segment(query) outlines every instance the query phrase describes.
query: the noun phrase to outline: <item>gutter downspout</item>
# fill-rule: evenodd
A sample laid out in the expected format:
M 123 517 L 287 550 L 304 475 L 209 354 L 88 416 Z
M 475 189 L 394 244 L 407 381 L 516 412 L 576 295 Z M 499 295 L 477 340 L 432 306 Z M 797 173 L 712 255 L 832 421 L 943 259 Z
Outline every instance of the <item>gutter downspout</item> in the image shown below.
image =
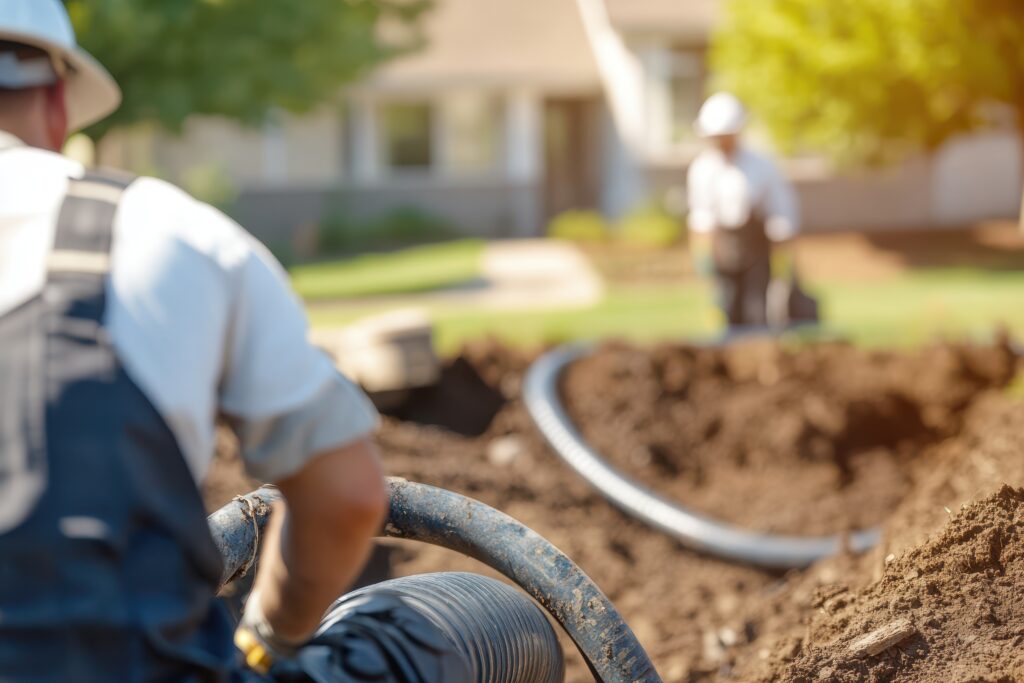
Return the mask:
M 647 143 L 645 112 L 646 99 L 645 72 L 639 58 L 630 50 L 622 36 L 613 26 L 604 0 L 576 0 L 585 31 L 590 42 L 605 90 L 612 121 L 611 129 L 606 137 L 606 172 L 603 181 L 603 208 L 611 217 L 620 217 L 644 199 L 648 191 L 648 185 L 642 169 L 646 157 Z

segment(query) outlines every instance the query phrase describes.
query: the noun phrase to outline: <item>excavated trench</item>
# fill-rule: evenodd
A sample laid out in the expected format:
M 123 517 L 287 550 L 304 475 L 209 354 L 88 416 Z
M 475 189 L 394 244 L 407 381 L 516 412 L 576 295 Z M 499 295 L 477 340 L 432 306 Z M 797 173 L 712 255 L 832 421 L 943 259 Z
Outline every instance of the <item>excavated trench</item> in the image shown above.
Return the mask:
M 874 681 L 1024 680 L 1024 614 L 1011 596 L 1024 595 L 1024 493 L 1012 487 L 1024 486 L 1024 405 L 1005 390 L 1017 372 L 1017 360 L 1004 343 L 980 348 L 945 344 L 910 353 L 865 351 L 838 344 L 788 349 L 769 342 L 718 350 L 669 345 L 647 350 L 609 344 L 569 369 L 561 386 L 565 405 L 585 438 L 624 473 L 702 513 L 746 528 L 775 533 L 827 534 L 883 525 L 882 545 L 864 555 L 833 557 L 802 571 L 774 572 L 724 561 L 692 551 L 616 510 L 557 459 L 541 439 L 520 401 L 522 379 L 534 356 L 489 343 L 469 347 L 447 370 L 442 384 L 386 418 L 380 441 L 389 473 L 464 493 L 513 515 L 561 548 L 598 582 L 630 623 L 666 681 Z M 396 574 L 481 569 L 476 563 L 440 549 L 402 544 L 391 549 L 392 572 Z M 211 478 L 207 499 L 212 506 L 247 486 L 231 457 L 223 457 Z M 908 634 L 876 655 L 866 656 L 854 645 L 890 627 Z M 591 681 L 583 664 L 570 653 L 568 682 Z

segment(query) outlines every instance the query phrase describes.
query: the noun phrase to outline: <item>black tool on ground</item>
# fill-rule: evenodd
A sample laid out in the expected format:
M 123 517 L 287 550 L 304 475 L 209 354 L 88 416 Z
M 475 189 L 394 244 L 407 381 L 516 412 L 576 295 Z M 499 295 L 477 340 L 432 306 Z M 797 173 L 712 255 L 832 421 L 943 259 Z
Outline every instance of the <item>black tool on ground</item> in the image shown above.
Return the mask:
M 767 297 L 767 320 L 772 327 L 779 329 L 797 325 L 811 325 L 820 323 L 820 307 L 818 301 L 807 292 L 798 274 L 794 271 L 788 280 L 776 279 L 769 286 Z
M 390 513 L 383 533 L 387 536 L 420 541 L 451 549 L 479 560 L 515 582 L 553 617 L 573 640 L 600 683 L 660 683 L 660 679 L 645 651 L 610 601 L 580 568 L 541 536 L 506 515 L 479 502 L 445 490 L 397 479 L 389 479 Z M 540 610 L 517 591 L 486 579 L 459 574 L 443 574 L 400 579 L 364 589 L 339 601 L 327 617 L 326 627 L 354 601 L 358 606 L 373 598 L 377 605 L 397 597 L 421 618 L 425 617 L 463 659 L 474 683 L 557 683 L 562 680 L 561 652 Z M 236 500 L 210 517 L 210 528 L 225 560 L 224 583 L 243 577 L 256 559 L 259 538 L 277 493 L 274 489 L 263 489 Z M 423 646 L 412 628 L 409 634 L 394 633 L 375 646 L 377 652 L 395 648 L 398 655 Z M 444 683 L 462 683 L 453 677 Z

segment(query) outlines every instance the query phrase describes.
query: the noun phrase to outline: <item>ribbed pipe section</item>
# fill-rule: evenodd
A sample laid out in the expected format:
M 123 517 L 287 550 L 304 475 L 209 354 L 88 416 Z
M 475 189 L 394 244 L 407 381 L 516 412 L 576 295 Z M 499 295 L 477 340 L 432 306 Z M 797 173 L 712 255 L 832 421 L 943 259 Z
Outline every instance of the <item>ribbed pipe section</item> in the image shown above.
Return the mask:
M 465 573 L 438 573 L 401 578 L 375 585 L 346 596 L 345 601 L 381 591 L 401 595 L 412 606 L 435 625 L 465 659 L 476 683 L 561 683 L 564 679 L 564 656 L 554 630 L 543 612 L 522 593 L 498 581 L 478 575 Z
M 427 543 L 459 552 L 488 565 L 518 585 L 544 609 L 573 640 L 597 681 L 604 683 L 662 683 L 645 650 L 606 595 L 578 566 L 541 536 L 505 514 L 472 499 L 441 489 L 396 478 L 389 478 L 390 513 L 382 535 Z M 214 539 L 225 554 L 225 577 L 236 578 L 243 575 L 255 556 L 260 532 L 272 504 L 280 495 L 275 489 L 263 489 L 234 501 L 210 519 Z M 512 624 L 528 618 L 528 609 L 506 610 L 504 602 L 495 602 L 492 595 L 478 608 L 460 616 L 464 623 L 457 631 L 477 654 L 470 654 L 482 671 L 496 661 L 491 649 L 500 639 L 484 635 L 482 644 L 468 625 L 471 618 L 494 625 L 492 612 L 510 612 Z M 514 680 L 541 682 L 560 679 L 531 678 L 535 673 L 526 671 L 523 678 L 503 679 L 499 665 L 497 681 Z M 509 664 L 522 667 L 522 660 L 514 659 Z M 503 631 L 500 638 L 511 637 Z

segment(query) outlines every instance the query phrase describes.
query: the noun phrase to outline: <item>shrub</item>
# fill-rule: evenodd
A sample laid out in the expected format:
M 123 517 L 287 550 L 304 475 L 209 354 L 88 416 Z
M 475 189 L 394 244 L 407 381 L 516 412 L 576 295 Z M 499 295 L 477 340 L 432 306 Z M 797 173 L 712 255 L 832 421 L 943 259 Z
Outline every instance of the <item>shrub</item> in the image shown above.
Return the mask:
M 603 242 L 608 240 L 610 232 L 608 224 L 602 215 L 595 211 L 572 210 L 561 213 L 552 220 L 548 227 L 548 237 L 581 243 L 590 243 Z
M 319 230 L 319 251 L 324 254 L 331 254 L 390 249 L 451 240 L 462 236 L 448 221 L 413 207 L 403 207 L 362 222 L 352 218 L 340 208 L 336 208 L 321 222 Z
M 333 210 L 320 223 L 318 235 L 318 250 L 323 254 L 335 254 L 347 252 L 353 250 L 359 230 L 352 220 L 340 210 Z
M 670 247 L 683 239 L 684 233 L 684 225 L 682 221 L 656 205 L 647 205 L 632 212 L 623 219 L 619 227 L 618 238 L 622 243 L 632 246 L 662 248 Z
M 383 246 L 391 246 L 395 247 L 446 241 L 460 238 L 461 234 L 445 219 L 413 207 L 402 207 L 370 221 L 364 228 L 365 235 L 370 240 L 379 242 Z

